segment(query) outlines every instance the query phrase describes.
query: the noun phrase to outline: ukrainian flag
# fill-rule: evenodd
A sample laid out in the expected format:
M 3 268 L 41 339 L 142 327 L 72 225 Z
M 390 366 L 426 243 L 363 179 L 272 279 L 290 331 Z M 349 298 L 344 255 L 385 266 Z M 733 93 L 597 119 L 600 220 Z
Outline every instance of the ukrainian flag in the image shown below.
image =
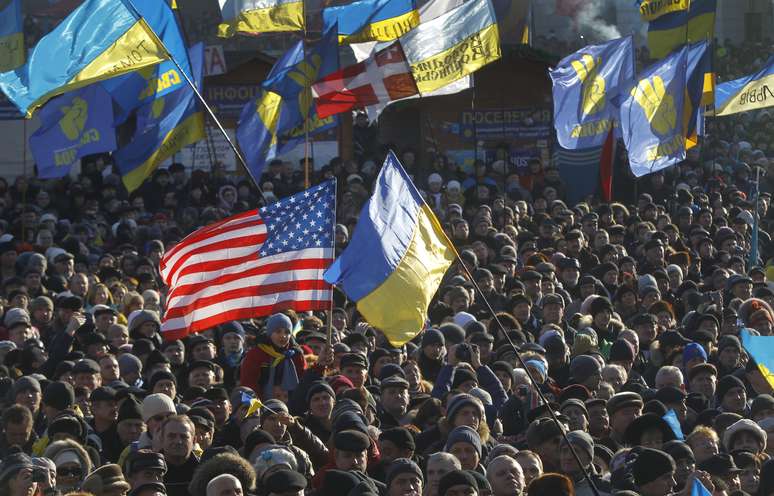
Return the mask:
M 717 88 L 715 106 L 717 116 L 723 116 L 774 106 L 774 56 L 771 56 L 762 69 L 756 73 L 739 79 L 719 84 Z
M 256 183 L 260 180 L 265 163 L 277 156 L 290 150 L 305 139 L 306 135 L 312 136 L 336 126 L 339 120 L 333 116 L 322 118 L 318 116 L 311 92 L 311 84 L 338 69 L 338 49 L 336 29 L 326 31 L 322 39 L 305 49 L 304 43 L 300 40 L 277 61 L 262 85 L 262 95 L 243 108 L 237 127 L 237 140 L 247 163 L 248 171 Z
M 690 0 L 638 0 L 640 13 L 642 20 L 647 22 L 655 20 L 666 14 L 674 12 L 684 11 L 688 10 L 690 4 Z
M 23 113 L 30 117 L 35 109 L 54 96 L 106 79 L 137 70 L 161 62 L 167 58 L 167 53 L 145 20 L 138 17 L 126 0 L 86 0 L 60 23 L 55 29 L 41 39 L 33 49 L 26 64 L 13 71 L 0 73 L 0 88 Z
M 130 143 L 122 147 L 113 155 L 121 174 L 124 185 L 130 193 L 139 188 L 158 166 L 183 148 L 204 138 L 204 117 L 199 107 L 197 98 L 191 87 L 186 84 L 175 92 L 165 96 L 160 96 L 137 110 L 137 132 Z M 191 48 L 189 57 L 197 86 L 201 89 L 204 46 L 200 43 Z
M 0 72 L 10 71 L 24 64 L 25 58 L 25 49 L 24 45 L 22 17 L 21 0 L 11 0 L 4 8 L 0 8 Z
M 455 259 L 455 250 L 429 206 L 424 201 L 394 154 L 390 152 L 376 181 L 374 193 L 363 208 L 351 241 L 344 251 L 324 274 L 325 280 L 343 290 L 349 298 L 357 303 L 357 309 L 371 325 L 381 330 L 394 346 L 400 346 L 412 339 L 423 329 L 427 316 L 427 309 L 446 271 Z
M 680 11 L 664 15 L 649 23 L 648 42 L 651 57 L 657 59 L 663 58 L 682 45 L 706 40 L 713 41 L 714 35 L 717 0 L 692 0 L 688 11 Z
M 358 0 L 349 4 L 324 8 L 323 13 L 323 26 L 326 31 L 338 23 L 339 43 L 357 43 L 371 41 L 391 41 L 398 38 L 418 25 L 420 21 L 419 14 L 414 0 Z
M 223 22 L 219 25 L 218 36 L 223 37 L 231 37 L 238 33 L 253 34 L 268 32 L 283 32 L 304 30 L 305 25 L 303 0 L 219 0 Z
M 770 385 L 774 387 L 774 349 L 774 336 L 753 336 L 746 327 L 740 332 L 742 344 L 745 350 L 755 362 L 760 372 Z
M 686 150 L 698 146 L 698 137 L 703 128 L 704 115 L 702 111 L 707 99 L 707 92 L 712 98 L 714 87 L 714 75 L 712 71 L 712 64 L 710 46 L 708 40 L 689 46 L 687 54 L 687 81 L 684 116 L 686 120 Z
M 491 62 L 500 58 L 501 54 L 499 30 L 491 0 L 469 0 L 460 6 L 430 21 L 421 24 L 401 37 L 400 42 L 410 66 L 419 91 L 423 95 L 441 88 L 472 73 Z

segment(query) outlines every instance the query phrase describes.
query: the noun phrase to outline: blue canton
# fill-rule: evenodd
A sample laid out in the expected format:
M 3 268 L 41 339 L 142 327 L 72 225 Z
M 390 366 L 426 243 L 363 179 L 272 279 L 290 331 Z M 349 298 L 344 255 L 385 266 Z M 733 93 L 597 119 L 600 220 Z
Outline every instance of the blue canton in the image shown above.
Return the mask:
M 335 223 L 335 180 L 329 180 L 314 187 L 261 208 L 259 212 L 267 228 L 267 238 L 260 248 L 259 255 L 265 257 L 292 251 L 314 248 L 333 248 L 334 240 L 333 232 Z

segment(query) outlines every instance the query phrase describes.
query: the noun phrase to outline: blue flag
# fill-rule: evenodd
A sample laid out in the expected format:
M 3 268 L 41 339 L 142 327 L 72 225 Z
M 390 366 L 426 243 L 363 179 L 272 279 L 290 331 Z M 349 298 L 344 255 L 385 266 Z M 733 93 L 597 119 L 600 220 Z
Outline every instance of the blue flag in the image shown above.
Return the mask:
M 25 48 L 24 44 L 21 0 L 11 0 L 10 3 L 6 2 L 6 6 L 0 9 L 0 72 L 10 71 L 24 64 L 25 60 Z
M 684 114 L 688 47 L 683 47 L 680 51 L 676 52 L 646 69 L 640 77 L 639 81 L 631 90 L 623 102 L 620 110 L 622 134 L 629 156 L 630 167 L 635 176 L 639 177 L 665 168 L 684 160 L 686 156 Z
M 626 37 L 603 44 L 588 46 L 562 59 L 550 73 L 553 84 L 554 118 L 557 138 L 561 146 L 566 149 L 582 149 L 602 146 L 617 117 L 615 98 L 625 86 L 634 79 L 634 55 L 632 37 Z
M 113 156 L 122 176 L 123 183 L 130 192 L 140 187 L 159 165 L 176 153 L 183 147 L 194 143 L 204 138 L 204 117 L 199 107 L 197 97 L 187 83 L 179 89 L 165 96 L 159 96 L 137 109 L 137 131 L 129 144 L 120 148 Z M 201 88 L 204 46 L 200 43 L 190 48 L 189 54 L 197 87 Z
M 774 387 L 774 357 L 774 336 L 753 336 L 747 328 L 743 328 L 740 333 L 743 348 L 754 361 L 760 372 L 770 385 Z
M 722 83 L 717 86 L 715 103 L 716 115 L 721 116 L 730 115 L 742 112 L 774 106 L 774 55 L 768 59 L 763 68 L 754 74 L 738 79 Z
M 133 110 L 157 97 L 166 95 L 187 84 L 174 63 L 169 60 L 157 65 L 149 66 L 122 76 L 104 81 L 101 83 L 110 94 L 117 105 L 115 120 L 116 125 L 124 123 Z M 172 56 L 193 81 L 187 49 L 180 29 L 173 11 L 167 3 L 156 0 L 131 0 L 138 12 L 163 42 Z
M 338 122 L 336 116 L 320 119 L 312 100 L 311 85 L 322 77 L 338 69 L 338 50 L 336 29 L 326 31 L 322 39 L 304 51 L 303 43 L 299 41 L 277 61 L 262 85 L 262 95 L 244 107 L 240 116 L 236 134 L 239 145 L 245 156 L 249 172 L 255 182 L 259 181 L 265 164 L 277 156 L 287 152 L 303 141 L 306 127 L 310 136 L 335 127 Z
M 661 417 L 667 423 L 677 439 L 684 442 L 685 438 L 679 420 L 674 410 L 670 409 L 666 414 Z
M 357 43 L 369 41 L 391 41 L 398 38 L 418 25 L 420 21 L 419 14 L 414 0 L 357 0 L 347 4 L 326 7 L 322 12 L 324 29 L 328 30 L 338 24 L 339 41 L 343 43 Z
M 144 67 L 157 64 L 168 58 L 166 53 L 146 21 L 138 16 L 127 0 L 85 0 L 48 34 L 41 38 L 31 52 L 26 63 L 17 69 L 0 73 L 0 88 L 22 113 L 30 117 L 35 110 L 53 97 L 106 79 L 138 70 Z
M 713 496 L 709 491 L 698 479 L 694 478 L 691 489 L 691 496 Z
M 98 85 L 91 85 L 55 98 L 46 103 L 38 112 L 42 125 L 29 139 L 30 147 L 38 168 L 38 176 L 43 179 L 57 178 L 66 176 L 75 162 L 85 156 L 115 150 L 116 142 L 111 101 L 107 92 Z

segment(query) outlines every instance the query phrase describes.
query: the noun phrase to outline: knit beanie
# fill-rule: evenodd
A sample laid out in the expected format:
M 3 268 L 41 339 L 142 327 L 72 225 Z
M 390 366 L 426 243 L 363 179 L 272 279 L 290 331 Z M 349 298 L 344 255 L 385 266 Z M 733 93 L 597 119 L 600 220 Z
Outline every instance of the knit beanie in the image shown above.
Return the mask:
M 743 382 L 735 376 L 731 375 L 726 375 L 718 381 L 716 389 L 716 397 L 718 402 L 722 402 L 724 397 L 730 390 L 738 387 L 743 388 L 745 387 Z
M 15 381 L 11 390 L 12 399 L 16 398 L 16 395 L 22 392 L 30 390 L 40 393 L 41 391 L 41 387 L 39 381 L 33 377 L 29 376 L 23 376 Z
M 590 303 L 589 310 L 589 314 L 593 317 L 605 310 L 613 312 L 613 308 L 612 304 L 608 298 L 600 296 L 596 298 Z
M 472 487 L 478 494 L 478 487 L 475 479 L 471 474 L 466 471 L 460 470 L 452 470 L 444 475 L 440 480 L 438 484 L 438 496 L 445 496 L 447 491 L 452 487 L 462 485 Z
M 121 377 L 131 373 L 141 373 L 142 369 L 142 363 L 140 359 L 136 356 L 130 353 L 124 353 L 118 357 L 119 368 Z
M 407 428 L 400 427 L 396 427 L 388 429 L 381 432 L 379 436 L 379 442 L 387 441 L 391 442 L 400 449 L 410 450 L 414 451 L 416 446 L 414 438 Z
M 173 400 L 165 394 L 161 393 L 155 393 L 148 396 L 143 400 L 142 411 L 143 420 L 146 422 L 153 417 L 160 414 L 175 414 L 176 412 L 175 406 Z
M 33 468 L 33 462 L 29 455 L 20 451 L 14 451 L 19 448 L 11 448 L 10 453 L 3 457 L 0 463 L 0 486 L 16 475 L 20 471 L 26 468 Z
M 625 362 L 630 362 L 634 360 L 635 356 L 635 351 L 633 345 L 628 341 L 624 339 L 617 339 L 612 345 L 610 349 L 609 360 L 611 362 L 616 362 L 620 361 Z
M 435 329 L 429 329 L 424 332 L 422 336 L 421 347 L 424 347 L 429 345 L 436 344 L 445 345 L 445 339 L 443 334 L 439 330 Z
M 476 398 L 468 394 L 460 394 L 453 397 L 449 402 L 447 406 L 446 418 L 453 423 L 455 417 L 460 410 L 461 409 L 466 406 L 473 406 L 478 410 L 481 420 L 485 419 L 485 414 L 483 404 Z
M 133 395 L 129 395 L 121 404 L 118 411 L 118 417 L 117 421 L 119 422 L 126 420 L 143 420 L 142 413 L 142 405 L 137 401 Z
M 425 481 L 421 470 L 415 462 L 406 458 L 397 458 L 390 464 L 385 482 L 389 490 L 389 488 L 392 482 L 398 475 L 406 473 L 415 474 L 421 481 Z
M 270 336 L 277 330 L 283 328 L 290 330 L 294 328 L 291 319 L 286 315 L 281 313 L 277 313 L 268 318 L 266 325 L 266 335 Z
M 482 443 L 479 435 L 475 430 L 468 426 L 463 426 L 457 427 L 451 431 L 447 439 L 444 449 L 444 451 L 450 451 L 454 444 L 461 442 L 468 443 L 475 447 L 480 457 L 482 453 Z
M 643 448 L 632 466 L 632 472 L 635 483 L 639 486 L 652 482 L 662 476 L 675 470 L 675 463 L 672 457 L 663 451 L 650 448 Z
M 573 358 L 570 363 L 570 373 L 572 380 L 578 383 L 583 383 L 590 377 L 596 373 L 601 373 L 601 367 L 598 361 L 590 355 L 580 355 Z
M 311 384 L 307 392 L 306 397 L 307 408 L 313 396 L 321 392 L 328 393 L 334 400 L 336 396 L 334 390 L 326 382 L 322 381 L 316 381 Z
M 736 336 L 732 335 L 723 335 L 718 341 L 718 353 L 722 352 L 725 348 L 732 347 L 740 351 L 741 351 L 742 347 L 740 341 Z
M 45 390 L 42 399 L 42 404 L 50 406 L 59 410 L 64 410 L 71 407 L 75 402 L 75 395 L 72 387 L 69 383 L 61 382 L 53 382 L 48 385 Z
M 475 374 L 467 368 L 462 367 L 458 367 L 454 369 L 454 375 L 452 383 L 452 389 L 455 389 L 466 382 L 471 381 L 476 381 L 477 383 L 477 378 Z
M 580 430 L 576 430 L 567 433 L 567 439 L 574 448 L 583 450 L 584 452 L 588 454 L 590 459 L 594 459 L 594 442 L 592 437 L 586 432 Z M 561 443 L 565 443 L 564 438 Z

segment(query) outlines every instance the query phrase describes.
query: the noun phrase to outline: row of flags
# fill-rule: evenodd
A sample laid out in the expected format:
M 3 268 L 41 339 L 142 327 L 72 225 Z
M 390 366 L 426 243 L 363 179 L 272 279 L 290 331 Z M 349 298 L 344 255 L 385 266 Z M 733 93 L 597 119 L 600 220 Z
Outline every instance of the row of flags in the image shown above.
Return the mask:
M 640 11 L 642 19 L 649 22 L 648 31 L 648 44 L 651 57 L 655 59 L 662 59 L 683 45 L 691 44 L 706 40 L 711 42 L 714 38 L 717 0 L 640 0 Z
M 434 0 L 451 9 L 436 8 L 437 16 L 420 23 L 393 40 L 373 45 L 367 58 L 351 66 L 339 69 L 338 48 L 341 37 L 337 22 L 328 27 L 320 40 L 310 45 L 299 41 L 274 66 L 262 86 L 262 94 L 244 107 L 238 123 L 237 138 L 252 177 L 258 181 L 265 164 L 293 148 L 306 138 L 335 127 L 338 123 L 337 114 L 359 107 L 383 107 L 390 102 L 415 96 L 429 96 L 463 80 L 485 65 L 499 59 L 501 55 L 498 25 L 491 0 L 469 0 L 464 3 L 451 5 L 445 0 Z M 363 19 L 374 21 L 381 9 L 370 15 L 364 15 Z M 361 32 L 349 27 L 352 33 Z M 383 8 L 391 3 L 384 2 Z
M 201 87 L 204 51 L 202 43 L 188 49 L 170 4 L 153 0 L 86 0 L 34 46 L 27 59 L 0 73 L 0 88 L 19 109 L 29 117 L 38 108 L 42 126 L 29 138 L 40 178 L 64 177 L 81 157 L 97 153 L 112 152 L 127 189 L 133 192 L 164 161 L 182 148 L 204 138 L 204 118 L 188 79 Z M 126 143 L 118 143 L 116 128 L 126 123 L 132 117 L 135 131 Z M 20 0 L 12 0 L 5 11 L 20 13 Z M 3 15 L 0 21 L 0 32 L 4 32 L 9 19 Z M 7 58 L 0 57 L 0 67 L 8 67 Z M 0 55 L 4 46 L 0 37 Z

